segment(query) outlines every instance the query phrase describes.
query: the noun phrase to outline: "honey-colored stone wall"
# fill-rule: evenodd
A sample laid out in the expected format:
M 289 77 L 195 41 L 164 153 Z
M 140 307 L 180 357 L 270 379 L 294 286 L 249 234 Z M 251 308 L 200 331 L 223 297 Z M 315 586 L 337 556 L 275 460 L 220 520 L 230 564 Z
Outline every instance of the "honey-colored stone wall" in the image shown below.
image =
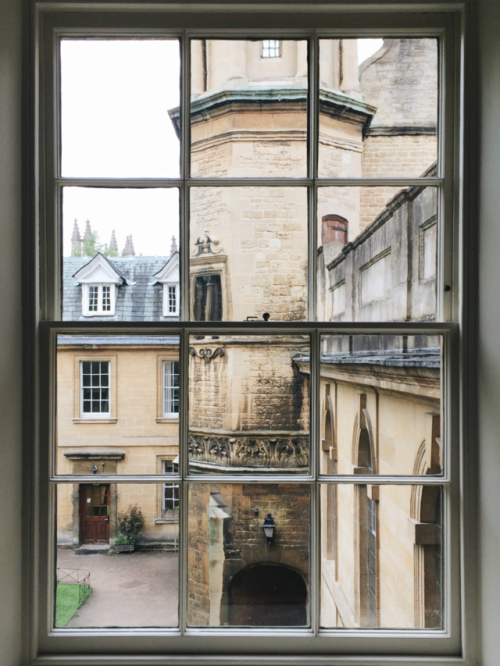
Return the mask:
M 94 482 L 98 483 L 100 474 L 150 474 L 161 473 L 161 460 L 173 460 L 178 454 L 178 420 L 163 419 L 161 411 L 162 359 L 178 360 L 178 346 L 170 346 L 122 348 L 115 346 L 65 346 L 58 346 L 57 361 L 57 447 L 56 464 L 58 474 L 92 474 L 92 465 L 97 466 Z M 116 510 L 110 517 L 112 539 L 115 535 L 116 511 L 121 512 L 136 504 L 141 508 L 146 521 L 141 542 L 172 541 L 177 536 L 177 525 L 161 522 L 162 484 L 118 484 L 116 488 Z M 87 422 L 80 417 L 80 360 L 110 360 L 112 365 L 111 378 L 111 409 L 113 420 Z M 59 484 L 57 506 L 58 543 L 75 546 L 79 544 L 78 495 L 78 484 Z M 90 458 L 81 457 L 86 454 L 92 454 Z M 64 453 L 77 456 L 68 458 Z
M 245 345 L 246 338 L 191 341 L 194 352 L 190 357 L 190 428 L 223 429 L 227 432 L 241 432 L 255 430 L 281 430 L 296 431 L 309 429 L 309 384 L 307 376 L 302 374 L 292 358 L 301 352 L 309 352 L 308 339 L 288 339 L 277 336 L 273 339 L 261 339 L 251 336 Z M 221 348 L 224 355 L 215 357 L 209 362 L 199 355 L 200 349 L 212 349 Z

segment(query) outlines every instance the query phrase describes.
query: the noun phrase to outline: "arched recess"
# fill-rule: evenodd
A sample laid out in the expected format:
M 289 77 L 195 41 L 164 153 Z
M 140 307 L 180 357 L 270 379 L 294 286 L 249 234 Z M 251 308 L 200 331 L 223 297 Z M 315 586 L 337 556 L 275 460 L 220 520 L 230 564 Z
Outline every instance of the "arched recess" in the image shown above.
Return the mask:
M 270 563 L 260 563 L 245 568 L 236 574 L 230 582 L 228 594 L 229 609 L 228 618 L 230 626 L 304 626 L 308 625 L 307 600 L 307 589 L 306 584 L 301 574 L 289 567 Z
M 322 449 L 321 472 L 325 474 L 336 474 L 337 452 L 335 430 L 335 417 L 334 396 L 332 396 L 330 384 L 326 384 L 323 417 L 323 429 L 324 437 L 322 440 Z M 336 484 L 325 484 L 322 493 L 325 492 L 325 504 L 322 508 L 322 529 L 326 539 L 323 543 L 324 550 L 322 555 L 328 560 L 337 560 L 337 490 Z M 333 384 L 334 392 L 336 391 L 335 383 Z
M 413 485 L 410 500 L 410 532 L 413 536 L 414 548 L 414 620 L 416 628 L 438 628 L 442 626 L 442 495 L 440 486 Z M 421 443 L 415 459 L 413 473 L 417 475 L 435 474 L 441 471 L 439 460 L 439 414 L 428 414 L 427 438 Z
M 357 521 L 358 525 L 356 557 L 358 572 L 357 578 L 359 585 L 357 598 L 359 606 L 358 619 L 360 626 L 367 627 L 373 627 L 378 626 L 379 609 L 378 604 L 379 597 L 378 568 L 378 513 L 377 509 L 378 499 L 378 487 L 361 484 L 356 486 L 357 502 Z M 377 470 L 377 462 L 374 437 L 370 416 L 367 409 L 367 394 L 360 394 L 356 431 L 357 435 L 355 445 L 354 474 L 374 474 Z

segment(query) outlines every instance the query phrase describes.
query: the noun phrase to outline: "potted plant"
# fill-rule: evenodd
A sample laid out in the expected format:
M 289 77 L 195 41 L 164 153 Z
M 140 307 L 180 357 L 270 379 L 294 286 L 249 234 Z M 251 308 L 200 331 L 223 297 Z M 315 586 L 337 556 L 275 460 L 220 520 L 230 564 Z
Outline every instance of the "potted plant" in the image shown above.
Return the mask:
M 118 513 L 117 520 L 117 529 L 118 535 L 115 540 L 114 545 L 115 552 L 133 552 L 145 522 L 141 509 L 137 505 L 130 506 L 126 512 Z

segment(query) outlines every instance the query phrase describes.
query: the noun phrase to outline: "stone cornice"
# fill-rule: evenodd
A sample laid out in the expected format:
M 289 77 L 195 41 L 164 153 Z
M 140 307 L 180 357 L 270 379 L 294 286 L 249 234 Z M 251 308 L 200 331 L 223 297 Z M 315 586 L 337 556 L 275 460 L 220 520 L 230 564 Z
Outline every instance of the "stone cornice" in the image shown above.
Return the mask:
M 68 451 L 64 452 L 64 456 L 70 460 L 123 460 L 126 455 L 124 451 L 93 451 L 85 450 L 83 451 Z
M 254 90 L 250 89 L 219 90 L 209 94 L 205 94 L 191 102 L 191 113 L 192 123 L 195 124 L 228 112 L 247 111 L 254 109 L 262 111 L 265 105 L 272 105 L 274 111 L 288 111 L 292 109 L 307 112 L 307 96 L 308 92 L 306 88 L 275 88 Z M 353 124 L 361 125 L 365 134 L 377 109 L 362 101 L 350 97 L 342 93 L 333 90 L 321 89 L 319 99 L 320 112 L 331 117 Z M 180 137 L 180 106 L 170 110 L 169 114 L 178 137 Z

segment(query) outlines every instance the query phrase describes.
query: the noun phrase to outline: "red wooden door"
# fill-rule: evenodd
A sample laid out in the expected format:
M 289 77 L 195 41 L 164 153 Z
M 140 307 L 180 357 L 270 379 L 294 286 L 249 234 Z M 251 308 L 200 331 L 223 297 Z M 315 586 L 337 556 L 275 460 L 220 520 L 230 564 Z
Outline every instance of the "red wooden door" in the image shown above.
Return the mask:
M 81 528 L 81 544 L 109 543 L 109 517 L 110 495 L 110 488 L 109 484 L 86 484 L 80 486 L 80 506 Z

